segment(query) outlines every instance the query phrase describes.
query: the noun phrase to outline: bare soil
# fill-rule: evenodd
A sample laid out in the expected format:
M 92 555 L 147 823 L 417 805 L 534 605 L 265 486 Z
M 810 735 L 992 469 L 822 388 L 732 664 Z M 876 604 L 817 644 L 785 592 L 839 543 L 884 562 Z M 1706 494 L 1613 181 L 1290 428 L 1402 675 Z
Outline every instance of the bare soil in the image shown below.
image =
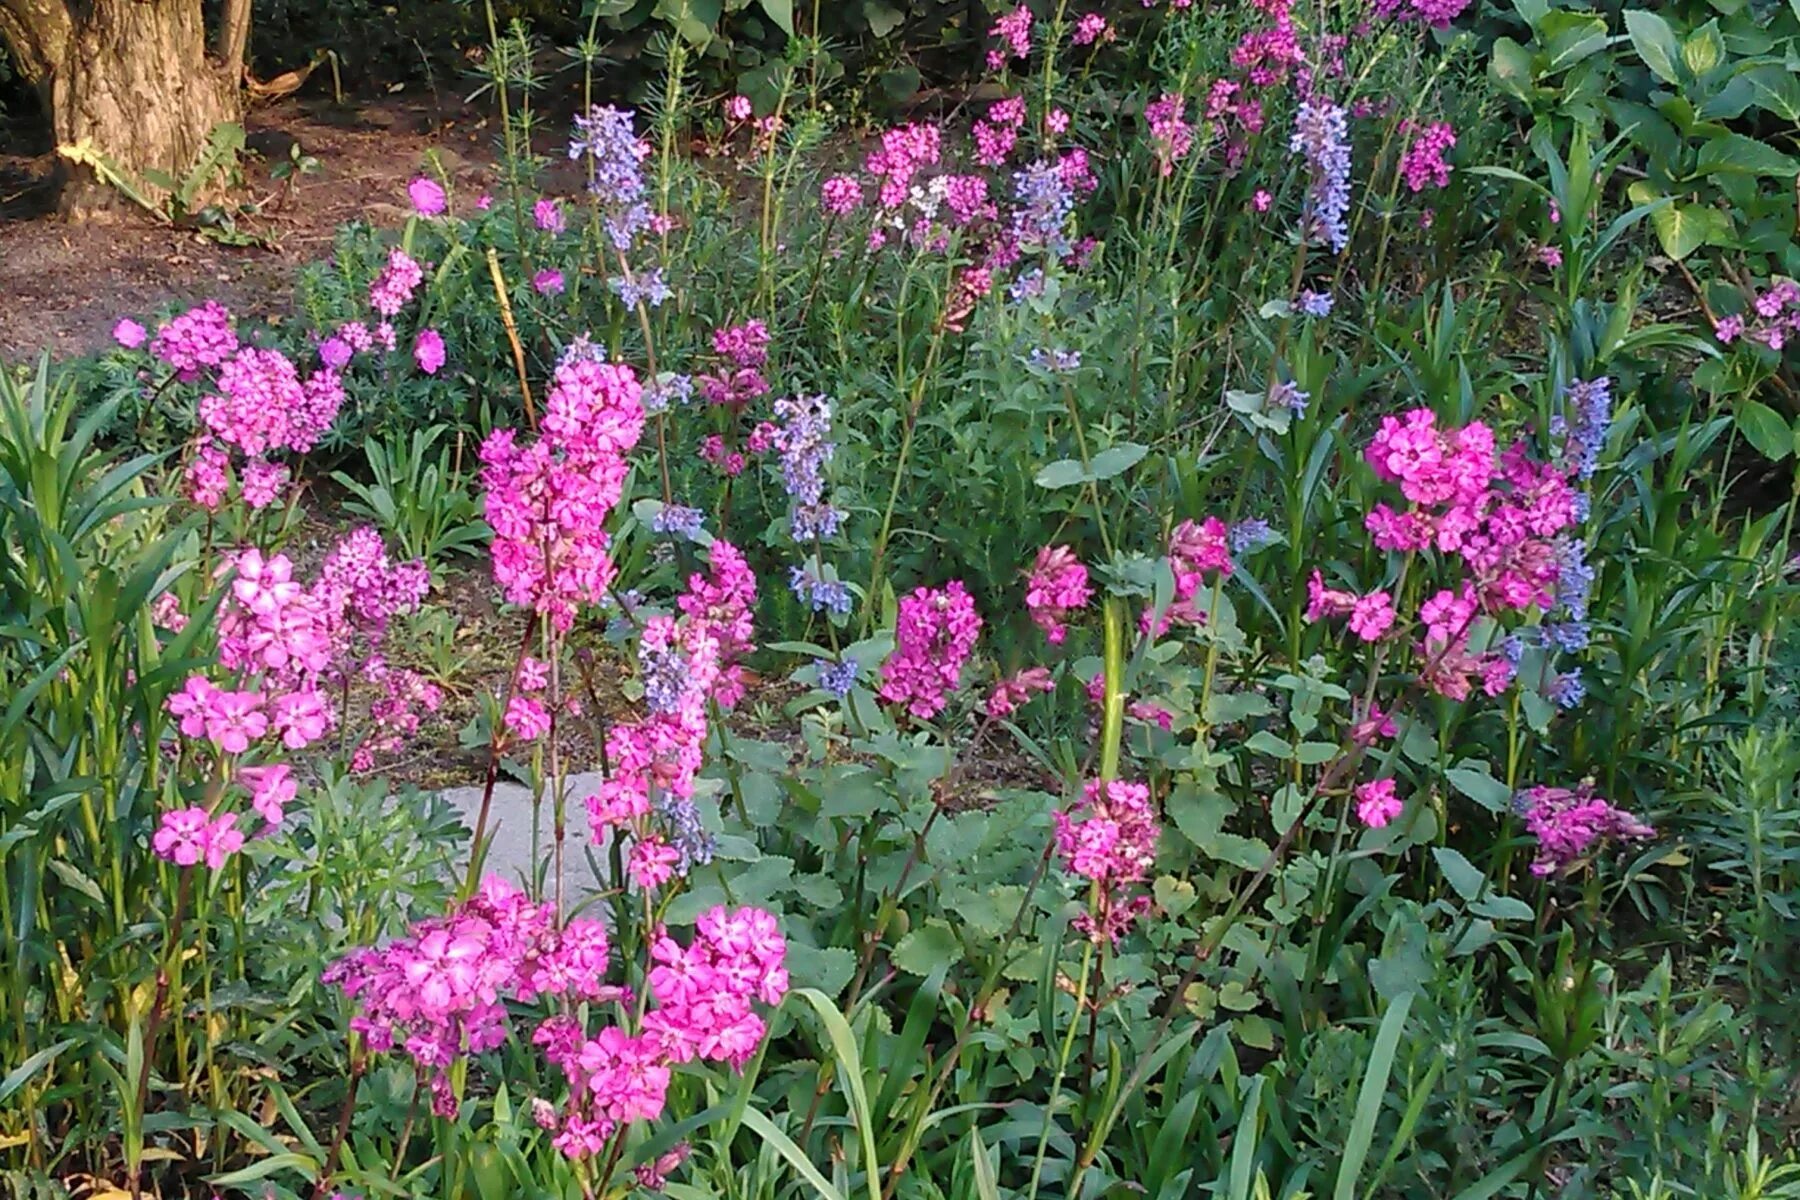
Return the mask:
M 241 315 L 278 320 L 290 304 L 292 278 L 303 264 L 328 255 L 336 227 L 355 218 L 392 225 L 407 214 L 405 184 L 426 165 L 428 151 L 437 153 L 465 204 L 490 181 L 494 130 L 488 115 L 448 95 L 386 98 L 376 104 L 343 105 L 313 96 L 316 80 L 301 95 L 252 109 L 244 121 L 249 147 L 240 202 L 251 207 L 236 226 L 267 243 L 260 247 L 230 247 L 160 222 L 139 210 L 122 211 L 116 221 L 98 225 L 68 225 L 54 215 L 54 148 L 44 130 L 15 124 L 0 126 L 0 361 L 15 361 L 47 350 L 59 358 L 103 347 L 120 315 L 142 317 L 166 306 L 216 297 Z M 296 143 L 320 168 L 289 183 L 273 177 Z

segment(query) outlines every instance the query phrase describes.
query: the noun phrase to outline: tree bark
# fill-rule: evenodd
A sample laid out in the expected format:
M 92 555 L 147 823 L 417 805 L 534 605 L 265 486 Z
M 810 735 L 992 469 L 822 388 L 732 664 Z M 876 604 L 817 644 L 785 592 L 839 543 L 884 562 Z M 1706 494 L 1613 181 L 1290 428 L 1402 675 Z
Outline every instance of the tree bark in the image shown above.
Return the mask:
M 179 178 L 195 163 L 215 125 L 241 117 L 241 62 L 231 73 L 208 58 L 201 0 L 0 0 L 0 32 L 20 55 L 20 60 L 48 102 L 55 142 L 65 147 L 86 140 L 116 166 L 141 179 L 144 170 L 157 170 Z M 102 217 L 119 210 L 126 201 L 84 167 L 65 165 L 59 207 L 72 219 Z M 161 189 L 144 187 L 154 197 Z

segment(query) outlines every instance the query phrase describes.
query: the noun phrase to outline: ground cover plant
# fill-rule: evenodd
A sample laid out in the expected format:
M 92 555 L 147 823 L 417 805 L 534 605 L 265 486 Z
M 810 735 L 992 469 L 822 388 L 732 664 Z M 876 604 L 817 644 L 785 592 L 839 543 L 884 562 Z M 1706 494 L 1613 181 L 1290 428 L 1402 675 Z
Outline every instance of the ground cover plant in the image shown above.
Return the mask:
M 979 98 L 944 116 L 849 129 L 817 36 L 794 37 L 765 94 L 710 94 L 683 38 L 666 40 L 662 90 L 638 109 L 593 102 L 594 53 L 574 122 L 548 142 L 530 31 L 496 29 L 484 63 L 502 151 L 502 186 L 470 196 L 434 163 L 411 182 L 401 225 L 353 224 L 301 279 L 292 320 L 255 326 L 216 302 L 120 319 L 104 356 L 0 372 L 5 978 L 0 1140 L 9 1186 L 30 1195 L 1030 1197 L 1764 1197 L 1800 1194 L 1790 989 L 1797 867 L 1793 514 L 1800 481 L 1786 341 L 1800 297 L 1757 179 L 1795 177 L 1759 122 L 1791 14 L 1617 13 L 1434 2 L 1184 4 L 1055 5 L 995 12 Z M 495 821 L 530 824 L 529 860 L 494 861 Z M 469 826 L 427 787 L 444 777 L 482 789 Z M 1649 139 L 1647 111 L 1701 142 L 1693 155 Z

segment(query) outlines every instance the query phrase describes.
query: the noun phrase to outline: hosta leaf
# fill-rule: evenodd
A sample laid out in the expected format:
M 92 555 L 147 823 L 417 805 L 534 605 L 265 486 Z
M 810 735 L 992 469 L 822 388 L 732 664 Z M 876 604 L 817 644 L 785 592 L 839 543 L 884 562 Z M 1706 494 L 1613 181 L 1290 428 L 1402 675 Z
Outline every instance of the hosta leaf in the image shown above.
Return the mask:
M 1635 9 L 1624 12 L 1624 22 L 1629 39 L 1645 65 L 1664 83 L 1678 84 L 1681 77 L 1679 63 L 1682 51 L 1673 29 L 1665 18 L 1646 10 Z

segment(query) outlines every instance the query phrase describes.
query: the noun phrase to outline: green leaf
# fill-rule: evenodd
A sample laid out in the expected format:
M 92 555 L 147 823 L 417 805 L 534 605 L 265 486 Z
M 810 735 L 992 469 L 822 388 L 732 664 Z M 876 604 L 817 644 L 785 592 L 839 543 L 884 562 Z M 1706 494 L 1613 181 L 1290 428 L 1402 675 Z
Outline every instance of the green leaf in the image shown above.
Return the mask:
M 1646 66 L 1664 83 L 1679 84 L 1681 78 L 1679 66 L 1681 48 L 1672 28 L 1665 18 L 1646 10 L 1635 9 L 1624 12 L 1624 23 L 1631 43 Z
M 1485 875 L 1457 850 L 1447 847 L 1434 847 L 1432 853 L 1450 886 L 1464 902 L 1471 901 L 1481 893 L 1486 884 Z
M 863 1067 L 855 1038 L 846 1019 L 830 999 L 815 990 L 801 988 L 789 993 L 811 1004 L 824 1027 L 838 1068 L 838 1084 L 843 1091 L 863 1149 L 864 1172 L 870 1200 L 880 1200 L 879 1180 L 881 1175 L 871 1111 L 865 1088 Z
M 1661 207 L 1650 214 L 1650 221 L 1665 254 L 1679 262 L 1704 245 L 1724 235 L 1728 230 L 1728 218 L 1716 209 L 1697 203 L 1678 203 Z
M 1682 57 L 1689 70 L 1696 75 L 1703 75 L 1725 62 L 1726 50 L 1715 19 L 1692 33 L 1682 46 Z
M 1728 133 L 1713 138 L 1703 144 L 1698 155 L 1697 174 L 1746 174 L 1791 179 L 1800 172 L 1800 162 L 1766 143 L 1740 134 Z
M 855 957 L 851 951 L 842 947 L 818 948 L 790 943 L 787 948 L 787 965 L 794 986 L 812 987 L 824 994 L 835 998 L 842 992 L 854 973 Z
M 1117 444 L 1095 455 L 1091 464 L 1091 478 L 1095 480 L 1109 479 L 1122 473 L 1144 459 L 1149 452 L 1148 446 L 1126 442 Z
M 1555 27 L 1555 31 L 1545 43 L 1545 74 L 1555 74 L 1566 70 L 1606 48 L 1610 41 L 1606 24 L 1602 18 L 1558 11 L 1550 14 L 1544 23 L 1546 28 Z
M 759 0 L 762 8 L 774 23 L 789 37 L 794 37 L 793 14 L 793 0 Z
M 1489 77 L 1499 89 L 1522 101 L 1529 102 L 1535 91 L 1533 80 L 1532 57 L 1529 51 L 1511 38 L 1501 36 L 1495 42 L 1489 65 Z
M 314 1159 L 307 1155 L 296 1153 L 282 1153 L 265 1157 L 239 1170 L 207 1178 L 208 1182 L 217 1187 L 236 1186 L 261 1180 L 280 1171 L 289 1170 L 296 1171 L 309 1180 L 317 1179 L 318 1166 Z
M 895 965 L 913 974 L 926 977 L 942 965 L 953 964 L 962 957 L 962 947 L 954 932 L 946 922 L 937 918 L 930 918 L 924 924 L 905 935 L 892 952 L 891 958 Z
M 1800 123 L 1800 79 L 1783 66 L 1771 64 L 1754 68 L 1744 72 L 1738 77 L 1750 86 L 1753 98 L 1752 103 L 1790 123 Z
M 1065 459 L 1052 462 L 1041 469 L 1035 477 L 1036 484 L 1047 489 L 1055 489 L 1077 485 L 1091 481 L 1092 477 L 1077 460 Z
M 1375 1039 L 1373 1051 L 1361 1085 L 1349 1137 L 1345 1145 L 1334 1191 L 1334 1200 L 1355 1200 L 1355 1187 L 1370 1148 L 1387 1089 L 1400 1035 L 1404 1027 L 1414 993 L 1408 991 L 1394 1000 L 1383 1017 Z
M 791 1138 L 758 1109 L 750 1106 L 742 1114 L 743 1123 L 757 1133 L 768 1145 L 789 1162 L 796 1172 L 817 1194 L 823 1200 L 843 1200 L 842 1194 L 823 1176 Z M 870 1171 L 871 1179 L 879 1173 Z
M 1459 793 L 1492 812 L 1503 812 L 1510 803 L 1511 796 L 1505 784 L 1491 775 L 1484 766 L 1479 767 L 1459 766 L 1446 770 L 1446 778 Z
M 904 13 L 881 0 L 867 0 L 863 11 L 871 33 L 878 39 L 885 39 L 896 31 L 904 23 Z
M 1736 414 L 1737 428 L 1753 447 L 1771 461 L 1779 462 L 1784 460 L 1794 451 L 1796 438 L 1787 421 L 1774 410 L 1758 401 L 1746 399 L 1740 402 Z
M 4 1102 L 21 1089 L 32 1077 L 49 1064 L 64 1050 L 75 1044 L 76 1039 L 68 1038 L 38 1051 L 27 1058 L 16 1068 L 7 1074 L 4 1080 L 0 1080 L 0 1104 Z
M 1513 897 L 1497 895 L 1489 895 L 1469 905 L 1470 911 L 1479 916 L 1496 921 L 1530 921 L 1536 914 L 1530 905 L 1523 901 Z

